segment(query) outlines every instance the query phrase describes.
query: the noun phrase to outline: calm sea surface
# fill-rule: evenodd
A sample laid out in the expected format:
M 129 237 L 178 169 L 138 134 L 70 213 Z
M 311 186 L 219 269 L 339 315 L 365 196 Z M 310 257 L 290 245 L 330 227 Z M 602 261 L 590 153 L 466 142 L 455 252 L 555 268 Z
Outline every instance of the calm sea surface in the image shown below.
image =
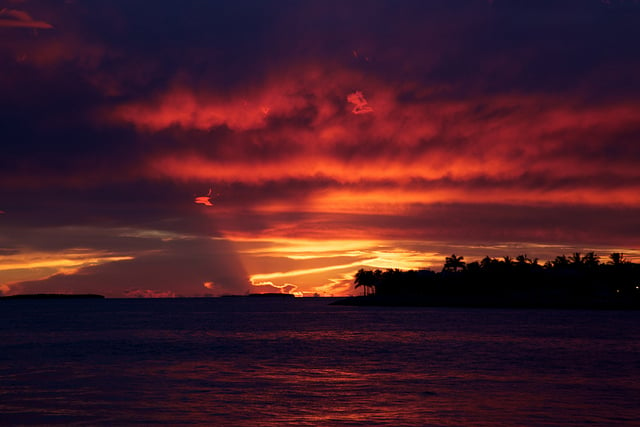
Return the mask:
M 207 299 L 0 301 L 0 424 L 124 425 L 145 424 L 244 426 L 353 426 L 594 425 L 640 425 L 640 312 L 619 311 L 519 310 L 344 307 L 328 305 L 328 299 L 275 300 L 247 298 Z

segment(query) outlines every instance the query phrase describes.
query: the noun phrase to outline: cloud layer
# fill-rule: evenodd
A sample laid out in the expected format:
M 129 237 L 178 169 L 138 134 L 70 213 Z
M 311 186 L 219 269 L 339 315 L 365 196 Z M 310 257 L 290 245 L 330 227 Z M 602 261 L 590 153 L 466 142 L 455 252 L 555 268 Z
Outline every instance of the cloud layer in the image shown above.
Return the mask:
M 561 250 L 599 249 L 636 253 L 640 226 L 640 146 L 639 57 L 633 41 L 639 38 L 640 6 L 634 2 L 562 1 L 524 5 L 519 2 L 470 0 L 458 2 L 291 2 L 282 7 L 250 1 L 236 3 L 162 2 L 152 9 L 120 0 L 89 7 L 79 3 L 0 5 L 0 76 L 6 84 L 0 103 L 0 123 L 4 136 L 0 170 L 0 288 L 4 292 L 92 290 L 110 295 L 155 296 L 243 293 L 252 290 L 332 294 L 349 293 L 349 277 L 360 266 L 392 264 L 378 256 L 380 246 L 400 267 L 436 266 L 451 248 L 472 254 L 517 248 L 539 257 Z M 311 241 L 326 250 L 302 259 L 289 249 Z M 334 247 L 335 240 L 358 248 L 358 254 Z

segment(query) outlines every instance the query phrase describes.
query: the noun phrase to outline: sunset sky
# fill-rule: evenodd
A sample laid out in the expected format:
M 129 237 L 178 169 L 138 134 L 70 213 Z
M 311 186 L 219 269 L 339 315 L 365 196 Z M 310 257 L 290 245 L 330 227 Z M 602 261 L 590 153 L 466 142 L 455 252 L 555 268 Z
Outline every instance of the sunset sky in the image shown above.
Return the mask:
M 360 268 L 440 269 L 445 257 L 454 253 L 468 260 L 526 253 L 543 261 L 564 253 L 595 251 L 605 260 L 614 251 L 640 261 L 640 4 L 637 0 L 245 1 L 0 1 L 0 294 L 51 292 L 99 293 L 108 296 L 193 296 L 271 292 L 330 295 L 353 295 L 353 274 Z

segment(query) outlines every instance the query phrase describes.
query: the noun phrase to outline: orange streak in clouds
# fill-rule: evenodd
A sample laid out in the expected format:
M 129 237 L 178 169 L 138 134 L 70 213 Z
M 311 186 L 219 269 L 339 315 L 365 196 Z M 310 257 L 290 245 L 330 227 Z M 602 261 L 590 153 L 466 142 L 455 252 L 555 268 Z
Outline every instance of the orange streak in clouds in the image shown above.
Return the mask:
M 201 204 L 207 206 L 213 206 L 211 199 L 212 190 L 210 188 L 206 196 L 196 196 L 194 202 L 197 204 Z
M 194 179 L 257 183 L 272 180 L 283 180 L 291 178 L 312 179 L 323 176 L 333 179 L 338 183 L 355 185 L 354 190 L 323 191 L 322 196 L 335 206 L 334 210 L 343 209 L 359 201 L 367 201 L 373 205 L 383 205 L 403 200 L 407 203 L 424 203 L 462 201 L 483 203 L 495 201 L 504 202 L 533 202 L 538 201 L 604 204 L 615 203 L 634 205 L 640 204 L 640 199 L 637 195 L 640 185 L 622 185 L 612 188 L 605 186 L 598 187 L 589 182 L 582 184 L 576 183 L 570 188 L 559 186 L 535 188 L 518 188 L 516 179 L 522 172 L 519 165 L 511 166 L 507 163 L 496 163 L 494 175 L 486 175 L 486 165 L 471 159 L 466 164 L 463 160 L 456 161 L 446 169 L 435 165 L 429 169 L 429 162 L 421 163 L 423 159 L 417 158 L 415 163 L 408 164 L 380 161 L 350 163 L 333 158 L 294 158 L 270 163 L 214 162 L 192 157 L 178 158 L 174 157 L 157 160 L 151 167 L 150 171 L 153 175 L 178 178 L 186 180 Z M 488 187 L 477 190 L 472 185 L 474 179 L 484 180 L 493 176 L 498 180 Z M 564 178 L 570 177 L 571 163 L 558 162 L 557 176 Z M 375 186 L 382 181 L 396 184 L 390 193 L 388 185 L 378 189 L 368 188 L 364 184 Z M 427 179 L 422 188 L 406 188 L 416 178 Z M 549 173 L 554 173 L 554 169 L 549 166 Z M 566 173 L 561 167 L 569 169 Z
M 515 191 L 511 189 L 484 189 L 480 191 L 474 191 L 463 188 L 447 188 L 431 190 L 404 190 L 400 189 L 390 192 L 388 188 L 368 190 L 359 189 L 326 191 L 322 194 L 312 198 L 306 205 L 309 211 L 351 213 L 402 214 L 410 212 L 413 207 L 438 203 L 460 203 L 483 204 L 489 203 L 502 204 L 516 204 L 533 205 L 553 203 L 560 205 L 567 204 L 640 206 L 640 201 L 636 194 L 640 194 L 640 185 L 634 189 L 626 188 L 616 190 L 602 189 L 595 191 L 583 188 L 579 188 L 548 190 L 529 190 Z

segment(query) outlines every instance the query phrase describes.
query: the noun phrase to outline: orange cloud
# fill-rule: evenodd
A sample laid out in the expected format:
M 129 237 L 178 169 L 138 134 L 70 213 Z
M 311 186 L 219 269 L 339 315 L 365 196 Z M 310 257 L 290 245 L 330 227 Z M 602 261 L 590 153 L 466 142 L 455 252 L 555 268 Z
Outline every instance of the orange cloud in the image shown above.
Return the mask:
M 211 199 L 212 190 L 210 188 L 206 196 L 196 196 L 194 202 L 197 204 L 201 204 L 205 206 L 213 206 Z

